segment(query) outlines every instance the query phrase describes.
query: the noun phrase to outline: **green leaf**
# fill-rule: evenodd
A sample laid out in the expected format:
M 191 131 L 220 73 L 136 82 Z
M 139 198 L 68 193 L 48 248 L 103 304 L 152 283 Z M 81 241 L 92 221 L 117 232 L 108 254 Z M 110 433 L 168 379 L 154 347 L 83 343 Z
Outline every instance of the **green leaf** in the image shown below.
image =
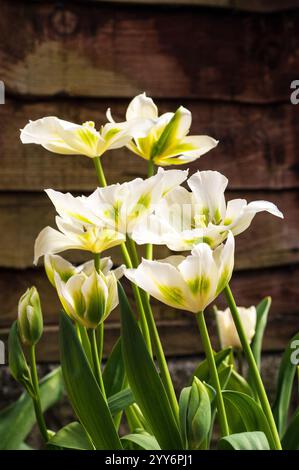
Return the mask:
M 119 293 L 121 316 L 122 342 L 122 351 L 126 370 L 126 374 L 132 391 L 143 415 L 148 422 L 162 450 L 177 450 L 182 449 L 182 444 L 177 424 L 162 382 L 157 371 L 153 361 L 149 354 L 137 322 L 134 317 L 123 289 L 119 283 Z
M 270 450 L 269 444 L 267 438 L 263 432 L 256 431 L 254 432 L 246 432 L 234 434 L 221 438 L 218 444 L 218 449 L 221 450 Z
M 121 348 L 121 338 L 119 338 L 115 344 L 113 349 L 106 363 L 105 367 L 103 371 L 103 379 L 106 393 L 107 397 L 109 397 L 116 394 L 122 390 L 124 386 L 125 380 L 125 367 L 123 361 L 122 353 Z
M 179 406 L 180 424 L 182 437 L 186 448 L 193 450 L 199 449 L 202 444 L 206 439 L 209 433 L 211 422 L 211 413 L 210 396 L 204 384 L 196 377 L 194 377 L 192 386 L 184 389 L 181 394 Z
M 18 325 L 16 320 L 12 325 L 9 334 L 8 344 L 9 350 L 9 365 L 10 371 L 15 380 L 22 384 L 27 391 L 31 396 L 35 395 L 34 389 L 32 383 L 31 373 L 24 354 L 20 341 L 18 331 Z
M 88 436 L 82 425 L 78 422 L 73 422 L 60 429 L 49 441 L 49 445 L 54 445 L 60 447 L 81 450 L 94 450 L 94 446 L 92 445 L 91 441 Z
M 60 319 L 60 343 L 61 363 L 64 380 L 68 396 L 75 412 L 86 431 L 91 438 L 96 449 L 111 450 L 123 449 L 115 428 L 110 411 L 106 402 L 97 383 L 81 344 L 71 321 L 66 315 L 62 313 Z
M 110 411 L 113 416 L 120 412 L 124 410 L 135 402 L 135 400 L 134 396 L 132 392 L 129 388 L 126 388 L 108 398 L 108 403 L 110 410 Z
M 121 438 L 124 440 L 132 442 L 136 444 L 140 447 L 145 450 L 161 450 L 161 449 L 155 437 L 147 433 L 144 432 L 139 434 L 140 433 L 129 434 Z
M 299 408 L 298 408 L 291 420 L 285 433 L 282 439 L 282 446 L 284 450 L 299 450 Z
M 257 305 L 256 310 L 257 317 L 255 334 L 251 344 L 251 348 L 256 361 L 257 366 L 260 370 L 261 358 L 262 344 L 264 332 L 267 323 L 268 313 L 271 306 L 271 301 L 272 303 L 271 297 L 266 297 Z M 250 382 L 251 384 L 251 379 Z
M 202 381 L 208 382 L 209 380 L 209 376 L 210 376 L 208 363 L 206 359 L 204 359 L 197 367 L 194 372 L 193 376 L 195 376 L 201 380 Z M 214 354 L 214 358 L 217 368 L 224 361 L 231 352 L 231 348 L 227 348 L 215 353 Z
M 270 444 L 271 448 L 275 448 L 271 431 L 265 415 L 260 405 L 252 398 L 246 394 L 235 391 L 225 390 L 227 391 L 223 391 L 223 397 L 229 426 L 232 433 L 237 433 L 259 431 L 264 432 Z
M 233 368 L 226 388 L 230 390 L 237 391 L 248 395 L 252 398 L 254 396 L 253 392 L 250 386 L 243 376 L 242 376 L 234 369 Z
M 296 344 L 299 340 L 299 333 L 297 333 L 291 340 L 286 349 L 283 355 L 280 365 L 277 382 L 276 395 L 273 406 L 273 415 L 275 419 L 279 434 L 283 435 L 286 427 L 290 402 L 294 379 L 297 365 L 294 360 L 293 362 L 291 357 L 294 352 L 294 348 L 293 343 Z
M 19 448 L 30 432 L 36 421 L 32 400 L 28 393 L 24 392 L 17 401 L 1 411 L 0 414 L 0 450 L 14 450 Z M 63 383 L 60 367 L 54 370 L 40 381 L 40 393 L 43 412 L 44 411 L 49 408 L 61 398 L 63 393 Z

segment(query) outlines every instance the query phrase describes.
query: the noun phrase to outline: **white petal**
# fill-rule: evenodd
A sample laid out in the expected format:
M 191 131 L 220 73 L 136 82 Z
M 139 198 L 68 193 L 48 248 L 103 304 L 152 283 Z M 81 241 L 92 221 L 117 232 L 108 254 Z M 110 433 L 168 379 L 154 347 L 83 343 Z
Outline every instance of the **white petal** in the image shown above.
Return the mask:
M 188 184 L 194 195 L 196 204 L 198 205 L 198 212 L 203 214 L 207 213 L 207 216 L 210 222 L 219 223 L 225 215 L 225 201 L 224 192 L 228 183 L 227 177 L 216 171 L 203 171 L 196 173 L 189 178 Z
M 54 280 L 54 272 L 57 272 L 62 280 L 65 282 L 76 272 L 76 268 L 68 261 L 58 255 L 48 254 L 50 255 L 45 255 L 44 260 L 44 264 L 47 276 L 49 280 L 53 286 L 55 285 Z
M 80 243 L 71 240 L 66 236 L 58 231 L 50 227 L 46 227 L 41 231 L 36 239 L 34 247 L 34 264 L 37 264 L 39 258 L 47 254 L 54 254 L 70 249 L 75 249 L 80 247 Z
M 152 99 L 146 96 L 146 92 L 135 97 L 130 103 L 127 109 L 126 116 L 127 121 L 137 118 L 156 119 L 158 116 L 158 110 Z
M 179 271 L 171 264 L 154 261 L 142 260 L 142 262 L 137 269 L 130 269 L 126 270 L 125 275 L 127 278 L 142 288 L 152 296 L 164 303 L 173 307 L 181 309 L 187 309 L 188 289 Z

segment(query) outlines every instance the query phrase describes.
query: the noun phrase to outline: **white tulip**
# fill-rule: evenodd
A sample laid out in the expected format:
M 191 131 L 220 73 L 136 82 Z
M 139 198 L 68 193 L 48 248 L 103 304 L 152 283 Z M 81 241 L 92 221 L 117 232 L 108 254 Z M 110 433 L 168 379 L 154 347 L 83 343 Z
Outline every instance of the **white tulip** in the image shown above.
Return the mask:
M 205 243 L 201 243 L 195 246 L 190 255 L 185 258 L 182 256 L 172 256 L 161 261 L 151 261 L 143 259 L 137 269 L 126 269 L 125 276 L 130 280 L 146 291 L 151 296 L 170 306 L 196 313 L 205 309 L 218 295 L 222 291 L 229 281 L 232 274 L 234 262 L 234 239 L 233 234 L 229 233 L 226 244 L 220 246 L 214 251 Z
M 44 262 L 46 273 L 51 284 L 55 287 L 54 272 L 58 273 L 62 281 L 67 282 L 73 275 L 83 273 L 87 275 L 87 276 L 91 275 L 95 267 L 94 264 L 94 260 L 91 260 L 82 264 L 78 266 L 75 266 L 71 263 L 62 257 L 58 255 L 45 255 Z M 105 276 L 111 271 L 113 264 L 111 257 L 105 257 L 100 259 L 100 270 Z M 124 269 L 124 265 L 122 265 L 112 271 L 118 280 L 123 275 Z
M 78 249 L 95 253 L 100 253 L 125 241 L 125 235 L 117 231 L 110 226 L 104 224 L 102 220 L 89 210 L 83 197 L 74 197 L 69 193 L 65 194 L 49 189 L 45 191 L 53 203 L 59 215 L 56 218 L 56 224 L 59 230 L 54 229 L 51 227 L 45 227 L 39 234 L 35 242 L 34 251 L 34 264 L 37 264 L 39 257 L 49 254 L 56 254 L 69 249 Z
M 87 274 L 82 270 L 78 273 L 71 276 L 65 281 L 58 272 L 54 271 L 54 282 L 60 300 L 64 310 L 73 320 L 78 322 L 87 328 L 95 328 L 106 319 L 109 314 L 118 304 L 117 279 L 113 271 L 109 271 L 105 276 L 100 270 L 99 274 L 94 268 Z
M 242 346 L 234 323 L 229 307 L 223 311 L 219 310 L 216 310 L 216 317 L 217 323 L 221 346 L 222 348 L 231 347 L 240 349 Z M 255 334 L 256 322 L 256 308 L 253 306 L 248 308 L 238 307 L 239 314 L 243 327 L 244 331 L 250 344 Z
M 151 160 L 157 165 L 165 166 L 175 164 L 175 165 L 184 164 L 195 160 L 216 146 L 219 142 L 211 137 L 205 135 L 187 136 L 192 120 L 191 112 L 182 106 L 174 113 L 169 112 L 158 116 L 158 110 L 152 99 L 148 97 L 144 93 L 135 97 L 128 106 L 126 114 L 127 123 L 146 120 L 148 127 L 148 131 L 145 136 L 135 137 L 131 142 L 127 144 L 128 148 L 141 157 L 147 160 Z M 107 116 L 108 120 L 114 122 L 109 109 Z
M 89 220 L 99 220 L 119 231 L 130 235 L 138 224 L 144 224 L 162 197 L 169 193 L 187 179 L 188 171 L 174 170 L 166 171 L 159 167 L 158 174 L 146 179 L 137 178 L 132 181 L 96 189 L 93 194 L 83 199 L 87 209 L 86 213 Z
M 55 153 L 69 155 L 83 155 L 91 158 L 98 157 L 108 150 L 122 147 L 128 144 L 133 136 L 139 136 L 144 134 L 148 127 L 141 119 L 139 122 L 108 123 L 101 127 L 99 131 L 96 130 L 94 122 L 90 121 L 86 122 L 81 125 L 75 124 L 58 118 L 53 116 L 49 116 L 34 121 L 30 121 L 21 131 L 20 139 L 24 144 L 33 143 L 41 145 L 48 150 Z
M 200 242 L 207 242 L 213 249 L 225 240 L 229 231 L 236 235 L 240 234 L 249 227 L 254 217 L 258 212 L 265 211 L 283 219 L 283 215 L 273 203 L 266 201 L 255 201 L 248 204 L 245 199 L 233 199 L 226 204 L 224 193 L 228 182 L 227 177 L 216 171 L 202 171 L 194 174 L 188 179 L 189 191 L 181 187 L 175 188 L 167 194 L 163 198 L 156 207 L 154 213 L 148 220 L 148 224 L 137 224 L 132 234 L 132 238 L 139 244 L 149 243 L 158 244 L 164 244 L 174 251 L 190 250 L 196 244 Z

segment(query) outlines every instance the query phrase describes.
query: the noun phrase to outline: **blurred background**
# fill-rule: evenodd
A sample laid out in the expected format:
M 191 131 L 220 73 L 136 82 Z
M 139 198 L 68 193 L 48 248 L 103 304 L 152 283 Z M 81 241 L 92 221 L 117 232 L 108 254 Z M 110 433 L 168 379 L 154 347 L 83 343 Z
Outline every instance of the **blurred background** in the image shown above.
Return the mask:
M 6 342 L 9 327 L 16 317 L 18 299 L 28 286 L 35 284 L 41 294 L 46 332 L 38 350 L 41 374 L 53 366 L 59 359 L 58 340 L 58 320 L 59 304 L 41 266 L 35 269 L 32 264 L 34 239 L 45 225 L 54 225 L 54 210 L 43 191 L 44 187 L 84 194 L 92 191 L 96 185 L 92 160 L 82 157 L 53 155 L 37 145 L 21 145 L 18 131 L 29 121 L 51 114 L 78 123 L 93 119 L 97 126 L 105 122 L 105 110 L 110 105 L 117 120 L 122 120 L 128 103 L 132 97 L 144 91 L 156 101 L 161 112 L 173 111 L 181 104 L 190 109 L 193 115 L 192 134 L 208 134 L 220 140 L 218 147 L 191 165 L 191 172 L 200 169 L 218 169 L 230 179 L 227 199 L 243 197 L 248 200 L 267 199 L 278 205 L 285 215 L 284 222 L 268 214 L 257 215 L 250 229 L 237 238 L 236 270 L 231 285 L 240 306 L 256 305 L 266 294 L 272 296 L 273 303 L 265 336 L 263 372 L 270 392 L 281 353 L 291 336 L 299 330 L 299 193 L 299 106 L 290 102 L 291 83 L 299 77 L 299 4 L 297 0 L 184 0 L 62 1 L 1 0 L 0 33 L 0 79 L 5 83 L 6 103 L 0 106 L 0 218 L 1 234 L 0 257 L 0 338 Z M 202 349 L 193 317 L 156 303 L 154 309 L 162 341 L 168 356 L 176 383 L 180 386 L 191 371 Z M 143 160 L 123 149 L 105 154 L 103 164 L 109 182 L 125 181 L 145 174 L 146 166 Z M 16 397 L 19 391 L 2 364 L 0 368 L 0 409 Z M 106 323 L 106 351 L 110 350 L 119 333 L 118 314 L 115 310 Z M 209 323 L 215 347 L 217 347 L 216 330 L 211 313 Z M 69 411 L 61 408 L 53 419 L 59 422 Z M 80 261 L 79 253 L 70 253 L 69 260 Z M 112 253 L 116 264 L 121 261 L 117 250 Z M 158 250 L 157 256 L 165 256 L 165 250 Z

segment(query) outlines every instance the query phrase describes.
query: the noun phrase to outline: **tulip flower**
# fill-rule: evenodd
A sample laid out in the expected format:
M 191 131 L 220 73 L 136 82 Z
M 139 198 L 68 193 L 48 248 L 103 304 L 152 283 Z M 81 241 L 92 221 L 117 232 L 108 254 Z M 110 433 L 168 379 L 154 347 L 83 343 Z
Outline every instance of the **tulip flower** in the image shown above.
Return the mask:
M 98 273 L 93 265 L 93 269 L 88 269 L 88 274 L 83 270 L 73 275 L 65 282 L 61 273 L 54 271 L 54 281 L 60 301 L 65 311 L 71 318 L 87 328 L 95 328 L 106 319 L 109 314 L 118 304 L 117 278 L 113 271 L 109 271 L 106 275 L 99 271 Z
M 145 120 L 134 121 L 115 124 L 108 123 L 101 127 L 99 131 L 96 130 L 94 122 L 90 121 L 86 122 L 81 125 L 75 124 L 58 118 L 53 116 L 49 116 L 34 121 L 30 121 L 21 132 L 20 136 L 22 143 L 26 144 L 31 143 L 42 145 L 45 149 L 55 153 L 67 155 L 83 155 L 92 158 L 98 157 L 108 150 L 122 147 L 128 144 L 133 136 L 142 136 L 146 132 L 147 126 L 143 126 Z
M 200 243 L 193 248 L 190 255 L 186 257 L 180 256 L 171 256 L 161 261 L 152 261 L 143 259 L 137 269 L 126 269 L 125 276 L 130 280 L 146 291 L 151 296 L 170 306 L 196 313 L 205 309 L 218 295 L 222 291 L 229 281 L 232 274 L 234 262 L 234 238 L 230 232 L 225 245 L 220 245 L 214 252 L 207 243 Z
M 56 271 L 62 281 L 67 282 L 73 275 L 83 273 L 88 276 L 93 273 L 94 267 L 94 260 L 88 261 L 78 266 L 75 266 L 71 263 L 62 257 L 58 255 L 46 255 L 44 261 L 46 273 L 51 284 L 55 287 L 55 282 L 54 275 Z M 111 271 L 113 264 L 111 257 L 105 257 L 100 259 L 100 270 L 105 276 Z M 112 271 L 118 280 L 122 276 L 124 267 L 124 265 L 122 265 Z
M 147 225 L 137 225 L 131 237 L 139 244 L 149 243 L 156 244 L 164 244 L 174 251 L 190 250 L 196 244 L 200 242 L 206 242 L 213 248 L 217 246 L 224 241 L 230 230 L 235 236 L 246 230 L 250 225 L 254 217 L 258 212 L 265 211 L 283 219 L 283 215 L 273 203 L 266 201 L 256 201 L 248 203 L 245 199 L 233 199 L 226 204 L 224 193 L 228 182 L 227 177 L 216 171 L 204 171 L 196 173 L 189 178 L 187 182 L 191 192 L 181 187 L 174 189 L 164 196 L 149 219 Z
M 83 197 L 73 197 L 70 193 L 64 194 L 50 189 L 45 191 L 52 201 L 59 215 L 56 218 L 56 224 L 59 230 L 54 229 L 51 227 L 45 227 L 39 234 L 35 242 L 34 253 L 34 264 L 37 264 L 39 258 L 44 255 L 60 253 L 60 252 L 71 249 L 78 249 L 95 253 L 100 253 L 108 249 L 120 244 L 125 240 L 125 236 L 110 226 L 105 225 L 101 219 L 91 212 L 88 208 Z
M 95 218 L 123 233 L 131 234 L 137 224 L 145 224 L 145 219 L 153 212 L 156 205 L 161 199 L 164 196 L 180 185 L 187 177 L 189 171 L 173 170 L 166 171 L 159 167 L 158 174 L 146 179 L 137 178 L 132 181 L 96 189 L 92 195 L 83 199 L 84 203 L 87 208 L 84 215 L 90 220 L 95 220 Z M 69 213 L 75 209 L 69 208 Z M 78 217 L 83 217 L 83 210 L 80 216 Z
M 216 317 L 217 323 L 221 346 L 222 348 L 231 347 L 238 348 L 238 349 L 242 348 L 240 340 L 229 308 L 228 308 L 223 311 L 219 310 L 216 310 Z M 248 308 L 238 307 L 238 311 L 241 319 L 244 331 L 249 342 L 250 343 L 253 338 L 255 334 L 256 320 L 256 308 L 252 306 Z
M 163 166 L 175 164 L 176 165 L 185 164 L 195 160 L 216 146 L 219 142 L 211 137 L 204 135 L 189 136 L 188 134 L 192 120 L 191 112 L 181 105 L 174 114 L 170 112 L 158 116 L 158 110 L 152 99 L 148 97 L 144 93 L 135 97 L 128 106 L 126 114 L 127 123 L 133 123 L 139 120 L 147 120 L 149 129 L 145 137 L 135 137 L 126 146 L 136 154 L 147 160 L 151 160 L 157 165 Z M 110 110 L 107 111 L 107 119 L 114 123 Z
M 37 289 L 34 287 L 29 288 L 19 300 L 18 309 L 18 329 L 21 341 L 28 346 L 32 346 L 36 344 L 39 340 L 42 334 L 43 330 L 43 320 L 40 301 L 39 295 Z

